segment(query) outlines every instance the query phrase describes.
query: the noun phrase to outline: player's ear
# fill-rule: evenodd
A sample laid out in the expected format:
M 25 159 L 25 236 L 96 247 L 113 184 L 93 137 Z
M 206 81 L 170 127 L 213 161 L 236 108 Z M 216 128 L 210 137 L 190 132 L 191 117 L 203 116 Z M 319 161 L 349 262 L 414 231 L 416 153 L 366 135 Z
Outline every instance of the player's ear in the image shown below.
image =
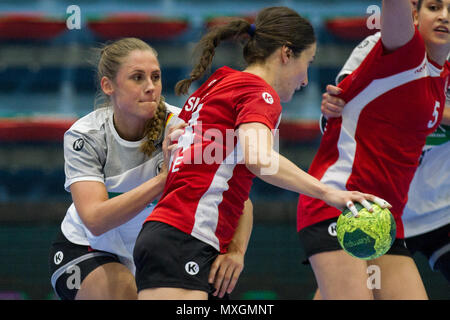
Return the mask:
M 114 90 L 113 84 L 112 83 L 110 79 L 104 76 L 103 76 L 100 82 L 101 88 L 104 93 L 109 96 L 113 94 Z
M 293 56 L 293 52 L 292 51 L 288 46 L 284 45 L 281 48 L 281 58 L 283 63 L 287 63 L 292 56 Z
M 413 14 L 413 21 L 415 26 L 418 26 L 418 13 L 417 9 L 413 9 L 412 16 Z

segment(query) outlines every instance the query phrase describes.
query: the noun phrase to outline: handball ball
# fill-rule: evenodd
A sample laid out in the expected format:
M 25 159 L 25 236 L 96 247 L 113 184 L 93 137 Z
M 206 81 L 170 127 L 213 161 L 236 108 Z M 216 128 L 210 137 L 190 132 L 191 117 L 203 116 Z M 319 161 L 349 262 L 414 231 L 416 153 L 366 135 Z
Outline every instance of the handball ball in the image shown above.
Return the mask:
M 355 203 L 355 206 L 358 211 L 358 216 L 354 217 L 352 213 L 349 209 L 345 209 L 338 218 L 337 225 L 337 237 L 342 249 L 352 256 L 361 259 L 368 260 L 377 258 L 386 253 L 390 248 L 395 240 L 396 232 L 396 226 L 395 221 L 391 213 L 388 209 L 383 209 L 376 204 L 371 202 L 373 209 L 372 213 L 359 203 Z

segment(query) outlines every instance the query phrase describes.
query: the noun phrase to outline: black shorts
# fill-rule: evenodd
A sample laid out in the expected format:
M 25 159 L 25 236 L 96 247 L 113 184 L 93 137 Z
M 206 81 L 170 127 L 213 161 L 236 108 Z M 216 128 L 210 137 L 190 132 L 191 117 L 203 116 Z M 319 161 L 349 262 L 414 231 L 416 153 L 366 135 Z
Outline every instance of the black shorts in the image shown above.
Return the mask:
M 49 255 L 49 266 L 51 277 L 51 284 L 57 296 L 63 300 L 74 300 L 78 291 L 79 287 L 88 274 L 98 267 L 104 264 L 114 262 L 120 263 L 118 257 L 111 253 L 92 249 L 88 246 L 79 245 L 71 242 L 60 231 L 51 247 Z
M 137 239 L 133 254 L 136 267 L 136 282 L 138 291 L 151 288 L 167 287 L 206 291 L 208 294 L 214 292 L 214 286 L 208 283 L 208 278 L 211 266 L 215 259 L 219 253 L 215 248 L 167 224 L 154 221 L 145 223 Z
M 318 253 L 330 251 L 343 250 L 337 239 L 336 224 L 338 217 L 334 218 L 328 219 L 304 228 L 298 232 L 299 238 L 304 250 L 307 259 L 302 263 L 307 264 L 309 263 L 308 259 L 313 255 Z M 394 243 L 386 254 L 407 256 L 411 257 L 411 253 L 406 247 L 404 239 L 395 239 Z
M 416 252 L 420 252 L 426 256 L 430 263 L 430 267 L 434 270 L 435 264 L 438 259 L 445 254 L 450 251 L 450 223 L 444 226 L 432 231 L 416 236 L 405 239 L 407 247 L 413 255 Z

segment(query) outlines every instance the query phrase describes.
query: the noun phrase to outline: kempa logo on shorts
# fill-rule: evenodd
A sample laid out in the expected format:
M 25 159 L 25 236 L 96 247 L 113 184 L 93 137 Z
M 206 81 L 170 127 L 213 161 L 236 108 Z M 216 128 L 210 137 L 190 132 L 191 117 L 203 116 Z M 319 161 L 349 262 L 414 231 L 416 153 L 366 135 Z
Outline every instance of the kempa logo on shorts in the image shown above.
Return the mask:
M 63 256 L 64 256 L 62 251 L 59 251 L 55 253 L 54 258 L 54 262 L 57 266 L 58 265 L 62 262 L 63 258 Z
M 330 235 L 331 236 L 335 237 L 337 236 L 337 232 L 336 228 L 337 224 L 336 222 L 332 222 L 329 226 L 328 228 L 328 232 Z
M 189 261 L 191 262 L 186 263 L 185 267 L 185 271 L 189 274 L 191 275 L 195 275 L 198 274 L 199 270 L 199 267 L 197 263 L 193 261 Z
M 271 104 L 273 104 L 274 101 L 272 95 L 270 93 L 266 92 L 264 92 L 263 94 L 262 92 L 262 97 L 266 103 Z
M 75 151 L 79 151 L 83 148 L 84 144 L 84 140 L 81 138 L 77 139 L 73 144 L 73 148 Z

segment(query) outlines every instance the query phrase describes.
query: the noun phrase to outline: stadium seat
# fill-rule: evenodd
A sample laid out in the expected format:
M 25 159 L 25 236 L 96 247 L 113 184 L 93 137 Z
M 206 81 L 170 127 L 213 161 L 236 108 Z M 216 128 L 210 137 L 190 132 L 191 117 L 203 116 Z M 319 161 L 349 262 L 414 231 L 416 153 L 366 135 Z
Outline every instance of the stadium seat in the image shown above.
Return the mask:
M 66 28 L 65 20 L 52 17 L 37 13 L 9 13 L 0 15 L 0 40 L 49 40 L 61 34 Z
M 65 131 L 74 123 L 76 119 L 68 118 L 36 117 L 18 117 L 16 118 L 0 118 L 0 142 L 61 142 Z
M 107 39 L 115 39 L 123 37 L 129 37 L 133 36 L 143 39 L 170 40 L 180 35 L 188 30 L 189 24 L 187 20 L 176 18 L 171 18 L 152 16 L 147 14 L 135 13 L 120 13 L 98 18 L 90 18 L 87 24 L 91 31 L 100 38 Z
M 321 135 L 319 125 L 319 121 L 314 119 L 313 120 L 303 119 L 288 119 L 280 121 L 279 130 L 280 137 L 283 141 L 292 142 L 306 143 L 315 141 Z
M 377 32 L 377 29 L 369 29 L 367 26 L 367 17 L 336 17 L 338 18 L 329 19 L 325 22 L 325 26 L 330 33 L 342 39 L 349 40 L 361 40 L 368 36 Z

